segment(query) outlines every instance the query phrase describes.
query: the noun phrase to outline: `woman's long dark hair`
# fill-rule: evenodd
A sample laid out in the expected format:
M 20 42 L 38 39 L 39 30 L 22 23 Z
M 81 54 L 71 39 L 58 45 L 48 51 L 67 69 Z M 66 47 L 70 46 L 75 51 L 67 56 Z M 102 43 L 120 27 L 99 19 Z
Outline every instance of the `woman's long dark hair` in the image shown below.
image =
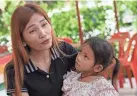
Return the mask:
M 120 65 L 119 64 L 119 60 L 116 58 L 115 58 L 113 48 L 111 44 L 105 40 L 98 37 L 92 37 L 88 39 L 84 42 L 84 44 L 88 44 L 92 49 L 94 53 L 95 59 L 95 65 L 97 64 L 101 64 L 103 66 L 103 70 L 102 71 L 108 67 L 110 67 L 108 66 L 113 63 L 111 62 L 115 59 L 116 63 L 113 70 L 112 79 L 112 84 L 115 85 L 115 81 L 118 74 Z

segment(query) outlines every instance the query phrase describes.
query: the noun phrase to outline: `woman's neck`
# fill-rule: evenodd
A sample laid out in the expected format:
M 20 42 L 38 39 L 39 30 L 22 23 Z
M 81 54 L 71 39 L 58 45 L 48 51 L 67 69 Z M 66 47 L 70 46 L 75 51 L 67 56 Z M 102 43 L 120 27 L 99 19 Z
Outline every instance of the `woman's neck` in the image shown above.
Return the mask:
M 40 69 L 44 71 L 49 72 L 49 70 L 51 62 L 51 55 L 50 57 L 51 53 L 50 55 L 50 50 L 40 51 L 34 51 L 34 50 L 30 52 L 30 59 L 32 60 L 33 64 L 40 68 Z
M 35 50 L 31 50 L 30 55 L 30 57 L 39 58 L 44 58 L 42 57 L 46 58 L 44 57 L 49 57 L 50 53 L 50 49 L 46 50 L 39 51 Z

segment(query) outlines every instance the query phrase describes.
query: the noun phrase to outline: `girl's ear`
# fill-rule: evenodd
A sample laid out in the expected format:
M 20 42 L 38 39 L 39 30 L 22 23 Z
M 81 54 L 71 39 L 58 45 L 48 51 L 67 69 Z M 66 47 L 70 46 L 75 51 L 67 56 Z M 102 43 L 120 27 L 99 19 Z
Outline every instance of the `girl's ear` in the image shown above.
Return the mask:
M 97 72 L 95 73 L 100 72 L 103 70 L 103 66 L 100 64 L 96 64 L 98 65 L 95 65 L 93 69 L 94 69 L 94 72 Z

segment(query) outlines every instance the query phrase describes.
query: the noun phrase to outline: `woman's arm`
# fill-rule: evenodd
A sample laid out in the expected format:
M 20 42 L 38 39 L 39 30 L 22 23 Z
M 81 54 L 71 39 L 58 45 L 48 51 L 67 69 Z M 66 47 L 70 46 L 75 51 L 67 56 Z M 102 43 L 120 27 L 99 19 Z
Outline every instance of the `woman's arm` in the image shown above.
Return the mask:
M 15 92 L 15 82 L 14 78 L 15 74 L 14 76 L 15 72 L 14 74 L 15 70 L 14 72 L 14 67 L 12 63 L 8 63 L 5 68 L 5 73 L 4 73 L 6 78 L 5 81 L 7 86 L 6 87 L 7 91 L 7 95 L 10 96 L 8 95 L 12 96 L 10 95 L 15 96 L 14 94 Z M 21 91 L 23 94 L 23 96 L 28 96 L 30 95 L 26 95 L 28 94 L 27 91 L 28 93 L 27 88 L 25 85 L 25 83 L 23 83 L 21 90 Z

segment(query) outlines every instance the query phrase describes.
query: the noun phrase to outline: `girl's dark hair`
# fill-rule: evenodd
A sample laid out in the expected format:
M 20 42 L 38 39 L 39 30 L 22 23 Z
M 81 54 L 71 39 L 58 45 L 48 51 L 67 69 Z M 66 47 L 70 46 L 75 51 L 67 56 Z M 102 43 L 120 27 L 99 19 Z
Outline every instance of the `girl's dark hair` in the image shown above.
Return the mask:
M 97 64 L 101 64 L 103 66 L 103 70 L 102 71 L 107 68 L 111 63 L 112 65 L 112 60 L 114 59 L 116 60 L 116 64 L 115 64 L 112 76 L 112 83 L 114 86 L 116 78 L 118 74 L 119 68 L 119 61 L 116 57 L 115 59 L 113 48 L 111 44 L 105 40 L 98 37 L 92 37 L 88 39 L 84 42 L 84 44 L 88 44 L 92 49 L 94 53 L 95 59 L 94 64 L 95 62 L 95 66 Z

